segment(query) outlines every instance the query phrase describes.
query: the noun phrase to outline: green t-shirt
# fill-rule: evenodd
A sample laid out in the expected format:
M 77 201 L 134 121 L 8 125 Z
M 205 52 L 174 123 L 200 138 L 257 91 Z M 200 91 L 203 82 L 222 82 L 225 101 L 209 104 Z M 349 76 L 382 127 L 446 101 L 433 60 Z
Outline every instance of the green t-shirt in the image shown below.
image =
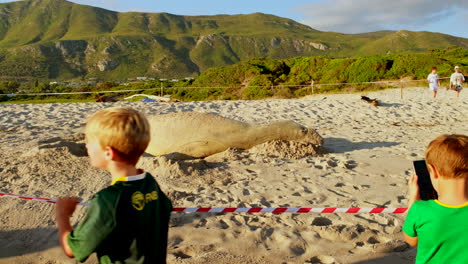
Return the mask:
M 467 248 L 468 242 L 468 203 L 458 206 L 452 206 L 444 204 L 436 200 L 430 200 L 426 201 L 417 201 L 413 204 L 408 213 L 402 230 L 410 237 L 418 237 L 418 241 L 416 263 L 468 263 L 468 252 Z
M 95 251 L 100 263 L 136 263 L 141 264 L 166 263 L 166 256 L 168 224 L 172 207 L 171 202 L 161 190 L 155 180 L 148 172 L 141 176 L 123 177 L 123 181 L 118 181 L 114 184 L 98 192 L 91 200 L 85 216 L 79 225 L 68 235 L 68 243 L 77 261 L 84 262 Z

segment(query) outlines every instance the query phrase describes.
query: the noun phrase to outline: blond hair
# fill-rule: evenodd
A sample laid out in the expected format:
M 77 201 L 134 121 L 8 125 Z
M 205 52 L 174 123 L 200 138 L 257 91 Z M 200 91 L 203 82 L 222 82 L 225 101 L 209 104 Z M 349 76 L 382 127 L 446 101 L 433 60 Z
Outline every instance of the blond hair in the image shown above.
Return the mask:
M 442 135 L 433 140 L 429 145 L 426 151 L 426 161 L 427 163 L 435 166 L 443 177 L 450 178 L 463 178 L 468 177 L 468 136 L 452 134 L 454 135 Z
M 86 141 L 96 140 L 102 148 L 109 146 L 115 150 L 122 161 L 135 165 L 148 146 L 150 139 L 150 126 L 145 116 L 141 113 L 131 108 L 125 107 L 111 107 L 99 111 L 92 115 L 88 121 L 86 127 Z

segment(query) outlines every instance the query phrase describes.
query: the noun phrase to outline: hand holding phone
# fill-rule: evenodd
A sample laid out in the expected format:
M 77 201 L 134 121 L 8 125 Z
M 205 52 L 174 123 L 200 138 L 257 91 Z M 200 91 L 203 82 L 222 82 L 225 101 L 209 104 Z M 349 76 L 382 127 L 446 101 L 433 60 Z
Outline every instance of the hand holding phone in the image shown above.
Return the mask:
M 418 176 L 418 183 L 420 194 L 421 201 L 422 200 L 433 200 L 438 198 L 438 195 L 432 184 L 425 160 L 416 160 L 418 161 L 413 161 L 413 165 L 417 176 Z
M 421 200 L 420 194 L 420 190 L 419 186 L 417 182 L 418 180 L 418 176 L 415 174 L 413 174 L 410 179 L 408 183 L 408 207 L 412 207 L 410 206 L 416 201 Z

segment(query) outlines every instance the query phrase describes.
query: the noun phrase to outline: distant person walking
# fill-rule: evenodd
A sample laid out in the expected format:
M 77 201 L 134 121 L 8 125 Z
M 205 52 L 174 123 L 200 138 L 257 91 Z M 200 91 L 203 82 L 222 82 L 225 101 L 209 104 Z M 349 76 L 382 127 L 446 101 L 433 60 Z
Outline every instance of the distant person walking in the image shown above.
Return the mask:
M 439 77 L 437 73 L 437 69 L 436 67 L 432 67 L 431 69 L 431 73 L 428 75 L 427 80 L 429 83 L 429 87 L 431 91 L 432 89 L 433 94 L 433 98 L 436 98 L 437 93 L 438 89 L 440 86 L 440 82 Z
M 462 84 L 465 80 L 464 76 L 461 72 L 460 74 L 460 70 L 459 66 L 455 66 L 454 71 L 455 69 L 455 73 L 452 74 L 450 78 L 450 89 L 455 91 L 457 95 L 458 98 L 460 93 L 460 92 L 463 88 L 462 89 Z

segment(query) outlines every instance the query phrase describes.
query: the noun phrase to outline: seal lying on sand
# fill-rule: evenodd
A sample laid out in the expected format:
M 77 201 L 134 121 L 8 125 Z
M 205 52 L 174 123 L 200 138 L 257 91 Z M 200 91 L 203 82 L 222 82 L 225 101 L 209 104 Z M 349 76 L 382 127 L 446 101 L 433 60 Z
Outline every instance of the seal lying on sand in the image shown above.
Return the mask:
M 362 100 L 372 105 L 377 107 L 378 105 L 379 107 L 379 103 L 377 99 L 376 98 L 374 99 L 370 99 L 369 97 L 365 96 L 361 96 L 361 100 Z
M 310 129 L 292 121 L 282 121 L 261 125 L 253 125 L 238 121 L 225 118 L 214 114 L 191 112 L 183 112 L 161 115 L 147 116 L 151 126 L 151 140 L 145 152 L 157 156 L 172 153 L 176 153 L 186 155 L 195 158 L 200 158 L 209 156 L 213 154 L 218 153 L 230 148 L 248 149 L 256 145 L 275 140 L 282 140 L 295 141 L 319 145 L 323 145 L 323 139 L 314 129 Z

